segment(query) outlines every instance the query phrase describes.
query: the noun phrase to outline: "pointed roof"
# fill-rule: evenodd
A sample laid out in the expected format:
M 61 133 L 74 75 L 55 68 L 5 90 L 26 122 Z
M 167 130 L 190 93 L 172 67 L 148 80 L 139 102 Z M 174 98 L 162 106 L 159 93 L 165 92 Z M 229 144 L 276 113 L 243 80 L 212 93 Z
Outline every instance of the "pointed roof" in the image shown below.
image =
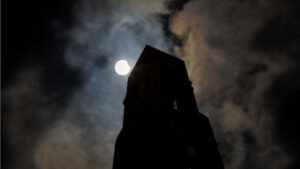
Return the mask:
M 145 68 L 145 67 L 154 69 L 160 67 L 178 68 L 179 67 L 184 64 L 183 60 L 180 59 L 162 51 L 155 48 L 151 46 L 147 45 L 146 45 L 144 49 L 136 63 L 131 73 L 132 74 L 133 74 L 139 69 L 142 67 Z
M 145 64 L 155 64 L 160 62 L 161 63 L 165 62 L 166 63 L 167 61 L 174 62 L 183 62 L 182 60 L 171 55 L 155 48 L 151 46 L 147 45 L 146 45 L 143 51 L 136 64 L 136 65 Z

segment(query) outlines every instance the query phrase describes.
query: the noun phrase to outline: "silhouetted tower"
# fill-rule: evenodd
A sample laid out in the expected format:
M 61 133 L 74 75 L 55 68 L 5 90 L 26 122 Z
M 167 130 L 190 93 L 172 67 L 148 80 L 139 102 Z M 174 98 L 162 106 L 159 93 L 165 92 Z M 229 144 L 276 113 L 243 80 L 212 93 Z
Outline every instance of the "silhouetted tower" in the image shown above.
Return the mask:
M 183 61 L 179 59 L 149 46 L 146 46 L 128 78 L 127 91 L 124 101 L 124 112 L 123 127 L 116 141 L 113 168 L 114 169 L 215 169 L 224 169 L 223 165 L 211 127 L 208 118 L 199 113 L 191 84 Z

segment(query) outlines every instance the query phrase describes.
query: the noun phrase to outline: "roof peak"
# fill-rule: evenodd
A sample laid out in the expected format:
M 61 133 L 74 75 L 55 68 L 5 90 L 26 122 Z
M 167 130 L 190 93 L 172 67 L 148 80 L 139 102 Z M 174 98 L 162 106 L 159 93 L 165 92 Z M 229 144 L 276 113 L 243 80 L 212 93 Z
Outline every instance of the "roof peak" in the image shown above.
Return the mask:
M 153 58 L 151 59 L 165 60 L 169 59 L 173 60 L 182 61 L 182 60 L 168 53 L 154 47 L 149 45 L 150 44 L 146 44 L 138 60 L 138 61 L 142 59 L 141 58 L 145 57 L 149 57 L 149 56 Z

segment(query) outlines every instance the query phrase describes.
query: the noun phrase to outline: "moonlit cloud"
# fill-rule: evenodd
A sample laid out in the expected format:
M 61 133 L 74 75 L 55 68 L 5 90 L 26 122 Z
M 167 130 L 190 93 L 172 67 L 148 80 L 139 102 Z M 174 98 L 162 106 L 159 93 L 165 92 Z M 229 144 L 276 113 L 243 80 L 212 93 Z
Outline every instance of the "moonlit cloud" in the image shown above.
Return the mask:
M 134 0 L 126 1 L 110 1 L 102 2 L 90 0 L 92 1 L 78 1 L 74 6 L 75 13 L 77 20 L 77 24 L 67 33 L 71 40 L 66 49 L 65 56 L 68 66 L 78 69 L 82 72 L 85 80 L 81 88 L 77 90 L 69 101 L 62 118 L 52 125 L 52 127 L 45 131 L 39 140 L 34 150 L 34 162 L 38 168 L 47 168 L 52 169 L 70 167 L 70 162 L 75 160 L 71 168 L 107 168 L 111 168 L 114 146 L 114 142 L 122 124 L 123 110 L 122 102 L 125 96 L 126 82 L 126 77 L 121 77 L 116 74 L 114 70 L 115 62 L 120 59 L 126 59 L 132 67 L 146 44 L 149 44 L 165 51 L 169 51 L 174 43 L 164 35 L 163 24 L 160 19 L 160 15 L 166 14 L 170 13 L 166 6 L 167 1 L 140 1 Z
M 277 137 L 274 132 L 275 123 L 273 113 L 274 109 L 265 104 L 269 98 L 265 95 L 273 83 L 274 77 L 286 72 L 290 68 L 294 66 L 291 63 L 291 58 L 286 57 L 287 53 L 272 53 L 268 51 L 263 53 L 258 52 L 250 46 L 259 29 L 268 21 L 281 12 L 280 2 L 276 1 L 232 1 L 204 0 L 202 1 L 190 1 L 185 5 L 183 10 L 177 13 L 172 17 L 172 21 L 170 27 L 173 33 L 180 37 L 184 41 L 183 46 L 175 46 L 175 50 L 176 54 L 185 60 L 187 65 L 188 71 L 193 84 L 200 111 L 210 117 L 220 149 L 222 153 L 223 160 L 227 169 L 241 168 L 286 168 L 290 166 L 293 155 L 288 152 L 277 142 L 272 138 Z M 279 61 L 274 63 L 273 57 L 277 57 Z

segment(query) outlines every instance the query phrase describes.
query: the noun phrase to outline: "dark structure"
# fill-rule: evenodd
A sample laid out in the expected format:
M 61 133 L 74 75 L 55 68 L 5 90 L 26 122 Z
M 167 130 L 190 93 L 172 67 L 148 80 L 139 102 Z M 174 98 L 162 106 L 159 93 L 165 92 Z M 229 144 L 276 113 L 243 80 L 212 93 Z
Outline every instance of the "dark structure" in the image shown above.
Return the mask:
M 189 78 L 183 61 L 149 46 L 146 46 L 130 75 L 128 79 L 127 93 L 124 102 L 124 112 L 123 127 L 116 141 L 114 158 L 113 169 L 216 169 L 224 169 L 214 136 L 208 118 L 199 113 Z

